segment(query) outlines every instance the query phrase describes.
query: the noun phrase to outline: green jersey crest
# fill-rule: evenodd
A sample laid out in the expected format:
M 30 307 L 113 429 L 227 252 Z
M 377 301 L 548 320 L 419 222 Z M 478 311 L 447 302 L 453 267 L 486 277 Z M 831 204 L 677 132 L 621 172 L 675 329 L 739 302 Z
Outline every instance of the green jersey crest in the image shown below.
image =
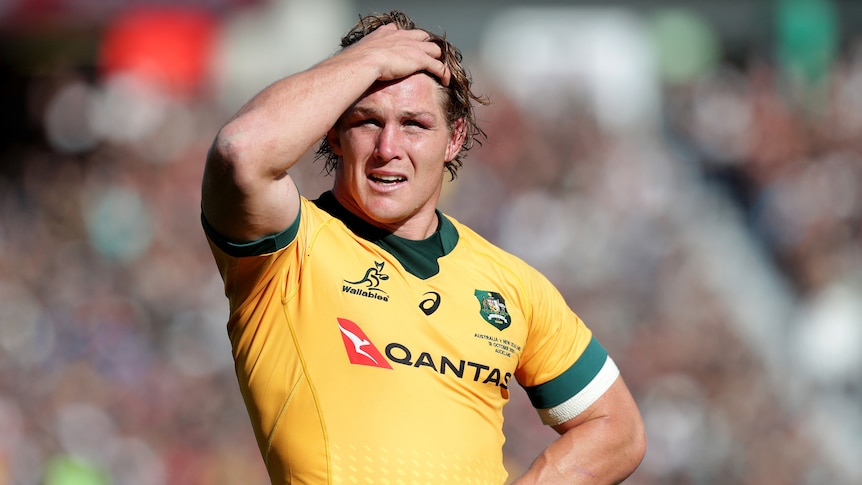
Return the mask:
M 505 301 L 499 293 L 482 290 L 475 290 L 474 294 L 480 303 L 480 313 L 486 321 L 501 331 L 511 325 L 511 318 L 506 307 Z

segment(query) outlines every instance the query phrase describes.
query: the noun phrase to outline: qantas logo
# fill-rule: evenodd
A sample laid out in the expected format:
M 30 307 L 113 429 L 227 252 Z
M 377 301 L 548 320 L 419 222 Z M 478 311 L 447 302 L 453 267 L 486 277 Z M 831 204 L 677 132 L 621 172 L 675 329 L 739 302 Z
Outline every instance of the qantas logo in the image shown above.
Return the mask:
M 338 324 L 344 345 L 351 363 L 356 364 L 393 370 L 390 361 L 407 367 L 418 368 L 423 367 L 443 375 L 451 375 L 459 379 L 470 380 L 499 387 L 505 392 L 512 377 L 512 373 L 480 363 L 463 360 L 454 360 L 444 355 L 436 357 L 427 352 L 416 353 L 403 344 L 393 342 L 386 345 L 385 350 L 386 357 L 378 350 L 358 325 L 348 319 L 338 318 Z M 502 394 L 507 397 L 507 391 Z
M 346 319 L 338 318 L 338 325 L 342 335 L 342 339 L 350 361 L 353 364 L 392 369 L 390 365 L 375 346 L 370 341 L 361 329 L 352 321 Z

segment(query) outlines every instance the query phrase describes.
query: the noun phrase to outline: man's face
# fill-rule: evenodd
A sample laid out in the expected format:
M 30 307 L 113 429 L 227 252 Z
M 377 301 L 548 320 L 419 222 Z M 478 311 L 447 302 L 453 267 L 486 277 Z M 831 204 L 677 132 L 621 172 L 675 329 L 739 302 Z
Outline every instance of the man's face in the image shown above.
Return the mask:
M 329 142 L 335 154 L 340 157 L 335 173 L 334 192 L 339 201 L 349 209 L 373 223 L 394 229 L 432 219 L 442 187 L 445 163 L 452 160 L 457 154 L 463 140 L 462 129 L 449 130 L 442 105 L 444 93 L 433 78 L 424 74 L 415 74 L 397 81 L 374 86 L 347 111 L 329 134 Z

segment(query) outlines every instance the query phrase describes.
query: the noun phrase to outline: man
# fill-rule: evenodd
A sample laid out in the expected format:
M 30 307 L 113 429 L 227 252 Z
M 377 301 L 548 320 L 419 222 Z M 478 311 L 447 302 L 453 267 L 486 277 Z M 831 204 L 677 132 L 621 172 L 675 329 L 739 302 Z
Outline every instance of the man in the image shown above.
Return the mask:
M 484 102 L 470 91 L 471 80 L 460 64 L 461 54 L 443 38 L 419 29 L 402 12 L 364 17 L 342 41 L 343 50 L 309 69 L 277 81 L 259 93 L 220 130 L 209 153 L 203 180 L 202 220 L 230 299 L 229 333 L 239 382 L 272 483 L 504 483 L 508 478 L 502 463 L 502 409 L 515 379 L 526 388 L 543 421 L 561 433 L 516 483 L 615 483 L 630 475 L 642 458 L 646 442 L 638 410 L 613 361 L 550 283 L 525 263 L 495 247 L 436 208 L 446 173 L 454 177 L 464 152 L 482 132 L 475 123 L 471 102 Z M 313 202 L 301 196 L 288 170 L 321 139 L 320 153 L 335 176 L 332 190 Z

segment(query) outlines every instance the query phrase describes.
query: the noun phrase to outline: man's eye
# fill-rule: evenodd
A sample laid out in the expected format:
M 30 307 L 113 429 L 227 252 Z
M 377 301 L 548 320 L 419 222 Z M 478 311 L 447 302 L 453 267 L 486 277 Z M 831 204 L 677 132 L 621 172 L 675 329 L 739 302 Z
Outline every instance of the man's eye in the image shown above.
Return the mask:
M 371 127 L 379 126 L 380 124 L 377 120 L 368 118 L 369 119 L 359 119 L 354 122 L 353 125 L 354 126 L 358 127 L 363 126 L 373 126 Z

